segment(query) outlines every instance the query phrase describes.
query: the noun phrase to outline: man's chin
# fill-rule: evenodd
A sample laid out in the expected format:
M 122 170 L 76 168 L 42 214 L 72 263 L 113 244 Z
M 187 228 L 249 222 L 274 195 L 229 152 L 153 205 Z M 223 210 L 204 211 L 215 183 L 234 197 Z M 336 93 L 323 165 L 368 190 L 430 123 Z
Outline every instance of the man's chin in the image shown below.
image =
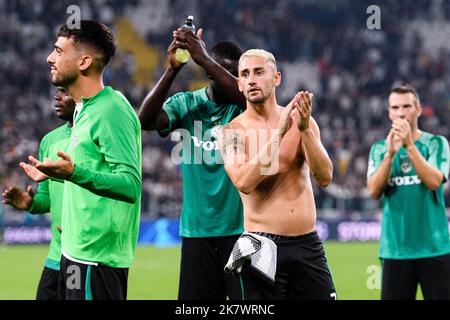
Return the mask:
M 252 98 L 248 98 L 248 101 L 254 104 L 260 104 L 264 103 L 266 99 L 262 97 L 250 97 Z
M 53 76 L 52 75 L 51 82 L 55 87 L 60 87 L 67 88 L 68 86 L 69 85 L 75 81 L 71 78 L 67 78 L 67 77 L 63 79 L 57 78 Z
M 59 80 L 52 77 L 51 80 L 52 85 L 54 85 L 56 87 L 62 87 L 61 82 L 60 80 L 59 82 Z
M 62 113 L 56 112 L 57 117 L 62 120 L 65 121 L 70 121 L 71 119 L 71 117 L 66 114 Z

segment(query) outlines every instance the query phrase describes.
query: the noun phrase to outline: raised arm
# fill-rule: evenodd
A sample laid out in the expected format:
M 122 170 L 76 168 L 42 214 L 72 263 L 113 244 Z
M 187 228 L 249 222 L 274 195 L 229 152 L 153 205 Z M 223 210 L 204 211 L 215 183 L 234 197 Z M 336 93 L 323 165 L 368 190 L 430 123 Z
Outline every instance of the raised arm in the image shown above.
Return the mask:
M 333 166 L 331 160 L 321 142 L 319 127 L 316 122 L 311 116 L 312 106 L 312 99 L 313 95 L 308 92 L 300 92 L 298 103 L 295 105 L 299 115 L 298 127 L 301 134 L 301 138 L 302 150 L 309 168 L 314 178 L 321 187 L 326 187 L 331 183 L 333 172 Z
M 199 29 L 196 35 L 190 31 L 181 28 L 174 32 L 174 36 L 177 41 L 177 46 L 186 49 L 190 52 L 192 59 L 205 70 L 208 75 L 219 84 L 231 101 L 232 101 L 243 108 L 246 108 L 246 100 L 243 94 L 239 91 L 237 78 L 226 69 L 214 60 L 208 53 L 202 40 L 203 33 L 203 29 Z
M 166 113 L 163 109 L 164 102 L 175 79 L 179 71 L 180 71 L 184 64 L 179 63 L 175 58 L 175 52 L 177 48 L 175 37 L 167 49 L 169 64 L 163 75 L 152 90 L 147 94 L 142 103 L 138 112 L 139 119 L 143 130 L 162 130 L 168 127 L 169 123 L 168 117 Z
M 393 130 L 391 130 L 388 135 L 386 139 L 386 147 L 387 149 L 380 164 L 375 163 L 375 147 L 372 147 L 370 154 L 369 167 L 368 172 L 367 187 L 372 198 L 376 199 L 380 198 L 389 181 L 391 175 L 393 158 L 401 146 L 401 140 L 395 135 Z
M 429 190 L 433 191 L 439 188 L 439 187 L 444 180 L 444 174 L 441 170 L 437 168 L 437 164 L 432 164 L 427 161 L 416 147 L 413 140 L 411 127 L 408 121 L 404 119 L 398 119 L 393 122 L 392 127 L 396 135 L 399 136 L 402 141 L 403 145 L 407 152 L 409 158 L 417 174 L 421 180 Z M 445 141 L 445 144 L 436 139 L 432 143 L 441 145 L 440 148 L 435 147 L 431 149 L 431 152 L 444 154 L 445 149 L 444 145 L 448 145 Z M 432 153 L 430 156 L 434 159 L 436 155 Z
M 261 148 L 256 155 L 246 154 L 245 141 L 245 131 L 243 127 L 236 123 L 231 123 L 222 127 L 219 145 L 224 162 L 225 169 L 230 178 L 238 190 L 243 193 L 249 194 L 266 178 L 277 173 L 279 168 L 279 148 L 282 140 L 289 128 L 291 123 L 291 114 L 295 104 L 291 102 L 282 112 L 280 119 L 278 130 L 273 130 L 268 141 Z

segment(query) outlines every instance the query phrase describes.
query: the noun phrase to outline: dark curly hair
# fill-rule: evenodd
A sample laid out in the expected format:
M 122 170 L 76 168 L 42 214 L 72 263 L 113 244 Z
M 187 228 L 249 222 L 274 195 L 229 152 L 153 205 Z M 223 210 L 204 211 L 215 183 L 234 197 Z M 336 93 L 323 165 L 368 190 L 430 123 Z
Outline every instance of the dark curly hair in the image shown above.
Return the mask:
M 103 67 L 107 65 L 112 57 L 114 56 L 117 45 L 113 33 L 110 28 L 103 24 L 96 21 L 86 20 L 82 20 L 80 24 L 80 28 L 70 28 L 65 24 L 61 26 L 58 33 L 58 37 L 72 38 L 74 42 L 75 47 L 86 46 L 93 48 L 102 55 L 102 59 Z

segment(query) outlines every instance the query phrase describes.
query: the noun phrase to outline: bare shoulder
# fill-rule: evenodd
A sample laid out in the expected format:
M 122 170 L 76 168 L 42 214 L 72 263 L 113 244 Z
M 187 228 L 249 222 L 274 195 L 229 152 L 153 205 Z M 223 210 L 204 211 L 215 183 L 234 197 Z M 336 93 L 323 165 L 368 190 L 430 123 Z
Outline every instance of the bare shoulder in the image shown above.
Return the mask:
M 222 126 L 222 130 L 233 129 L 245 129 L 246 127 L 245 122 L 246 124 L 246 117 L 244 113 L 241 114 L 235 118 L 230 122 Z

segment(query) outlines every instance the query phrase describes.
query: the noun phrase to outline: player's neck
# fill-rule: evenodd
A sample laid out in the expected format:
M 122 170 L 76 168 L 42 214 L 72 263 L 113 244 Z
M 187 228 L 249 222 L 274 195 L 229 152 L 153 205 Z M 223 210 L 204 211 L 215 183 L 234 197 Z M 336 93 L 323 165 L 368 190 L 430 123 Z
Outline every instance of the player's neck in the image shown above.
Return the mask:
M 412 129 L 412 135 L 413 141 L 417 141 L 421 136 L 423 133 L 423 131 L 416 127 Z
M 68 89 L 69 94 L 73 97 L 76 103 L 82 102 L 82 98 L 89 98 L 94 96 L 104 88 L 103 80 L 101 76 L 97 77 L 82 77 L 78 78 L 76 82 L 69 86 Z

